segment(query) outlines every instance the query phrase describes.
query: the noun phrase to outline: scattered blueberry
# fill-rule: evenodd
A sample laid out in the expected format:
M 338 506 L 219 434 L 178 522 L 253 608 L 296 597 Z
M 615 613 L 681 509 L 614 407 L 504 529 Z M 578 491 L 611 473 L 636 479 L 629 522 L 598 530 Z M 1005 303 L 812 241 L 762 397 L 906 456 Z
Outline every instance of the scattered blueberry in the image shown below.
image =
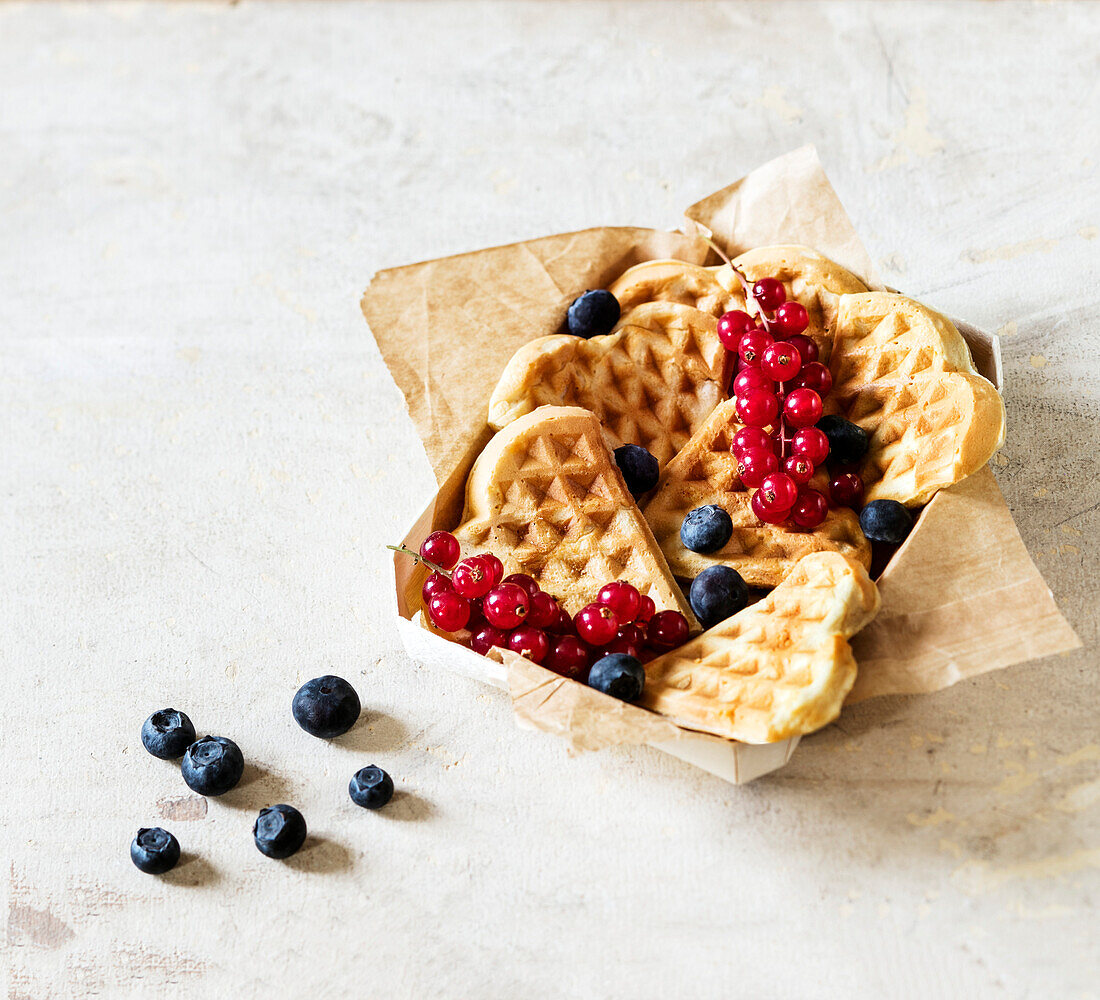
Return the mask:
M 257 848 L 267 857 L 281 859 L 287 858 L 298 851 L 306 838 L 307 830 L 304 818 L 296 808 L 286 804 L 279 804 L 262 809 L 253 827 L 254 840 Z
M 130 856 L 135 866 L 144 873 L 158 875 L 167 872 L 178 863 L 180 856 L 180 845 L 175 836 L 162 828 L 140 828 L 130 845 Z
M 829 439 L 829 460 L 838 464 L 849 464 L 861 461 L 868 451 L 869 445 L 869 438 L 866 432 L 857 425 L 837 415 L 828 415 L 821 418 L 816 425 Z
M 659 476 L 659 466 L 655 457 L 644 447 L 632 444 L 627 444 L 614 449 L 614 458 L 625 481 L 628 489 L 635 500 L 656 486 Z
M 181 773 L 187 785 L 198 794 L 209 796 L 217 796 L 229 791 L 238 784 L 243 772 L 244 762 L 242 753 L 236 743 L 224 737 L 205 736 L 190 745 L 185 752 L 181 767 Z
M 743 610 L 748 602 L 748 587 L 739 573 L 730 567 L 722 565 L 708 567 L 695 578 L 690 587 L 689 600 L 693 611 L 704 628 L 709 628 Z
M 349 794 L 353 802 L 362 807 L 370 809 L 378 809 L 389 803 L 394 791 L 394 784 L 387 772 L 372 764 L 357 771 L 349 783 Z
M 172 708 L 167 708 L 151 714 L 144 722 L 141 732 L 141 740 L 146 750 L 155 757 L 167 760 L 181 757 L 196 737 L 195 728 L 187 715 Z
M 680 537 L 685 547 L 697 553 L 711 553 L 723 548 L 731 539 L 733 528 L 732 519 L 727 511 L 718 505 L 706 505 L 690 511 L 681 524 Z
M 626 702 L 636 701 L 641 695 L 645 681 L 645 673 L 643 665 L 636 657 L 622 653 L 615 653 L 604 656 L 595 662 L 591 668 L 588 681 L 589 686 Z
M 888 499 L 880 499 L 868 503 L 860 513 L 859 521 L 864 534 L 870 541 L 887 543 L 897 545 L 904 541 L 913 526 L 913 517 L 906 507 L 897 501 Z
M 621 311 L 619 303 L 611 292 L 604 290 L 586 291 L 574 301 L 568 309 L 567 319 L 569 331 L 574 336 L 588 338 L 609 333 L 620 319 Z
M 325 675 L 306 682 L 295 694 L 292 704 L 292 713 L 295 720 L 304 731 L 318 738 L 333 738 L 349 731 L 359 717 L 361 706 L 357 693 L 347 681 L 334 675 Z

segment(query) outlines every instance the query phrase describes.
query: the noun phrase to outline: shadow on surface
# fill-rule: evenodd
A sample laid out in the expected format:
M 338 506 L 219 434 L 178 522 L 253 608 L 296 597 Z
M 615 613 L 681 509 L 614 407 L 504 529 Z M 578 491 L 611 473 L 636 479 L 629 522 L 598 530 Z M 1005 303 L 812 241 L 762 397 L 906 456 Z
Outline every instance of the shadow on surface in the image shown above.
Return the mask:
M 358 753 L 383 753 L 393 751 L 401 747 L 408 740 L 408 730 L 404 723 L 394 717 L 365 709 L 352 730 L 330 741 L 336 746 Z
M 353 865 L 352 855 L 343 845 L 323 837 L 310 834 L 307 838 L 302 848 L 294 855 L 284 862 L 287 866 L 299 871 L 322 874 L 347 872 Z
M 216 869 L 205 859 L 192 853 L 184 851 L 181 855 L 180 861 L 175 868 L 161 876 L 162 880 L 173 885 L 189 887 L 206 886 L 215 884 L 220 880 L 220 876 Z
M 287 802 L 293 791 L 284 777 L 260 765 L 246 762 L 240 783 L 233 789 L 215 800 L 232 808 L 259 812 L 261 808 L 282 802 Z

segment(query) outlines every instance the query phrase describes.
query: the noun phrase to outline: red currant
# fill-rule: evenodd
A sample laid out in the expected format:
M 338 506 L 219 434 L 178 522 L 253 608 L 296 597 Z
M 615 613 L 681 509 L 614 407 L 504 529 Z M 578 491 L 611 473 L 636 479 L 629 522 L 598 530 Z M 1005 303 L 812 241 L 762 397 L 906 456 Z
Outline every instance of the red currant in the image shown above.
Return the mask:
M 490 568 L 480 556 L 472 556 L 461 561 L 453 571 L 451 580 L 454 590 L 463 596 L 470 599 L 483 597 L 493 586 Z
M 534 597 L 541 589 L 535 580 L 527 574 L 518 573 L 512 574 L 504 578 L 503 583 L 509 583 L 514 584 L 522 588 L 530 597 Z
M 765 477 L 778 471 L 779 464 L 776 456 L 770 448 L 752 448 L 743 452 L 737 457 L 738 473 L 743 485 L 749 488 L 755 488 L 761 485 Z
M 599 592 L 597 596 L 597 603 L 608 606 L 616 612 L 620 625 L 624 625 L 635 620 L 640 602 L 640 595 L 637 589 L 627 582 L 617 581 L 605 585 Z
M 503 576 L 503 565 L 500 559 L 496 556 L 490 553 L 482 553 L 481 558 L 490 571 L 492 582 L 494 588 L 501 580 Z
M 502 629 L 509 630 L 514 628 L 524 621 L 529 611 L 530 597 L 523 588 L 513 583 L 504 582 L 489 592 L 483 600 L 484 615 L 489 624 Z
M 615 636 L 620 624 L 617 613 L 611 608 L 605 605 L 593 603 L 586 606 L 573 618 L 578 637 L 591 646 L 600 647 L 611 641 Z
M 790 513 L 791 520 L 799 527 L 806 529 L 812 529 L 824 522 L 828 513 L 828 503 L 824 495 L 816 490 L 805 490 L 800 495 Z
M 749 389 L 742 395 L 736 398 L 736 409 L 738 417 L 744 424 L 760 427 L 771 425 L 779 414 L 779 404 L 775 394 L 761 389 Z
M 640 659 L 640 654 L 641 646 L 627 641 L 617 636 L 599 650 L 601 656 L 616 653 L 626 654 Z
M 448 632 L 455 632 L 465 628 L 470 618 L 471 611 L 469 600 L 452 590 L 444 590 L 434 594 L 429 601 L 428 612 L 433 623 L 442 630 Z
M 823 397 L 830 393 L 833 383 L 832 376 L 828 368 L 819 362 L 806 363 L 794 380 L 795 387 L 810 389 L 817 392 Z
M 770 436 L 761 427 L 747 426 L 739 429 L 734 436 L 731 449 L 734 454 L 739 454 L 751 448 L 771 449 L 772 444 Z
M 655 601 L 646 595 L 642 595 L 639 600 L 639 608 L 635 618 L 635 624 L 642 626 L 648 623 L 656 612 Z
M 444 531 L 434 531 L 422 542 L 419 552 L 423 558 L 445 569 L 451 569 L 459 559 L 460 553 L 460 547 L 458 541 L 451 533 Z
M 773 343 L 773 338 L 764 331 L 757 328 L 753 328 L 743 335 L 738 346 L 738 353 L 744 366 L 753 367 L 759 367 L 761 356 L 765 349 Z
M 672 610 L 666 610 L 655 614 L 648 624 L 647 633 L 647 642 L 652 646 L 665 652 L 680 645 L 688 639 L 689 627 L 686 618 L 679 612 Z
M 433 572 L 428 576 L 423 585 L 422 590 L 422 601 L 426 606 L 433 595 L 442 591 L 453 589 L 450 579 L 439 573 Z
M 508 648 L 509 637 L 507 633 L 493 626 L 485 625 L 475 632 L 471 641 L 471 648 L 483 656 L 491 647 Z
M 795 334 L 786 338 L 799 352 L 804 365 L 819 361 L 819 348 L 815 341 L 801 333 L 803 332 L 798 330 Z
M 488 624 L 484 616 L 483 598 L 470 599 L 470 618 L 466 628 L 471 631 L 476 631 Z
M 732 384 L 733 395 L 738 396 L 750 389 L 761 389 L 768 392 L 774 392 L 775 386 L 774 381 L 763 373 L 760 368 L 748 367 L 740 371 L 735 377 Z
M 833 477 L 829 484 L 830 497 L 837 506 L 847 506 L 855 509 L 861 507 L 865 488 L 859 474 L 853 473 L 842 473 Z
M 813 475 L 815 470 L 814 464 L 801 455 L 793 455 L 785 460 L 783 470 L 796 484 L 803 485 L 809 482 Z
M 627 624 L 622 626 L 617 630 L 616 638 L 639 648 L 645 645 L 647 631 L 645 627 L 635 624 Z
M 809 322 L 808 314 L 804 306 L 796 300 L 790 300 L 782 303 L 776 308 L 775 321 L 784 337 L 789 338 L 801 334 L 807 329 Z
M 786 291 L 782 283 L 773 277 L 767 277 L 756 281 L 752 288 L 752 294 L 758 305 L 766 312 L 771 312 L 781 305 L 786 299 Z
M 538 629 L 548 629 L 558 621 L 559 607 L 556 601 L 548 594 L 540 591 L 530 599 L 530 608 L 524 623 Z
M 784 405 L 784 416 L 788 423 L 799 428 L 812 426 L 821 418 L 823 409 L 821 398 L 816 391 L 806 388 L 797 388 L 787 395 Z
M 794 454 L 804 457 L 815 466 L 822 464 L 827 458 L 829 451 L 829 444 L 828 439 L 824 432 L 815 427 L 806 427 L 798 430 L 792 438 L 791 445 Z
M 555 621 L 551 625 L 547 627 L 549 631 L 559 635 L 575 635 L 575 631 L 572 617 L 564 608 L 559 605 L 557 611 L 557 616 Z
M 717 333 L 722 344 L 731 351 L 737 351 L 742 336 L 755 326 L 753 318 L 746 312 L 739 310 L 732 310 L 721 315 L 717 322 Z
M 550 649 L 550 642 L 545 632 L 527 625 L 521 625 L 512 632 L 508 639 L 508 647 L 513 651 L 535 663 L 543 663 Z
M 789 510 L 777 510 L 767 505 L 762 490 L 757 490 L 752 496 L 750 504 L 753 512 L 760 521 L 771 524 L 779 524 L 787 519 Z
M 578 679 L 582 677 L 588 666 L 591 653 L 589 649 L 578 637 L 567 635 L 557 639 L 543 663 L 548 669 L 567 677 Z
M 785 473 L 774 473 L 765 477 L 758 491 L 763 497 L 763 502 L 769 509 L 777 511 L 789 511 L 797 498 L 798 492 L 796 483 Z
M 776 342 L 765 348 L 761 355 L 760 367 L 765 374 L 776 381 L 783 382 L 791 379 L 800 371 L 802 360 L 796 348 L 787 342 Z

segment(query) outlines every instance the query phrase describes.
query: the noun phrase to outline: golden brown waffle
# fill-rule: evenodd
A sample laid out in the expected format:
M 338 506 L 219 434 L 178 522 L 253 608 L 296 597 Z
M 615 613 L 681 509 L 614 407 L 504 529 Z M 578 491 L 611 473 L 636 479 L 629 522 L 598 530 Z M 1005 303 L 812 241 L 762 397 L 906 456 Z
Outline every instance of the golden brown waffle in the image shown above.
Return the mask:
M 736 460 L 731 451 L 733 436 L 741 426 L 736 420 L 734 400 L 721 403 L 678 455 L 664 469 L 656 490 L 642 510 L 674 574 L 692 578 L 710 566 L 724 564 L 736 569 L 750 586 L 773 587 L 780 583 L 802 557 L 813 552 L 836 551 L 869 568 L 872 551 L 859 526 L 858 517 L 848 508 L 831 509 L 822 525 L 811 531 L 788 530 L 784 527 L 762 523 L 750 509 L 751 492 L 739 480 Z M 707 555 L 687 550 L 680 539 L 681 523 L 690 510 L 709 504 L 721 506 L 732 516 L 733 534 L 725 547 Z
M 690 728 L 747 743 L 768 743 L 815 731 L 835 719 L 856 677 L 856 663 L 847 640 L 873 618 L 879 609 L 879 594 L 862 566 L 838 554 L 822 552 L 802 558 L 788 577 L 765 598 L 646 666 L 646 682 L 640 704 Z
M 454 532 L 465 553 L 491 552 L 501 559 L 506 573 L 528 573 L 572 614 L 594 600 L 602 585 L 615 580 L 627 581 L 652 598 L 658 609 L 678 610 L 692 621 L 690 611 L 645 521 L 634 502 L 605 443 L 598 419 L 590 411 L 575 407 L 546 407 L 521 417 L 493 437 L 475 463 L 468 479 L 463 523 Z
M 723 286 L 716 277 L 717 267 L 705 267 L 676 260 L 652 260 L 633 266 L 623 273 L 609 288 L 624 313 L 638 305 L 648 302 L 665 301 L 688 305 L 717 317 L 728 310 L 744 308 L 744 299 L 739 286 L 732 289 Z
M 926 503 L 938 489 L 953 485 L 983 467 L 1003 442 L 1005 422 L 1004 404 L 995 387 L 975 372 L 965 341 L 948 318 L 904 296 L 888 293 L 870 293 L 843 297 L 838 311 L 834 352 L 830 363 L 835 385 L 826 409 L 839 412 L 865 429 L 870 435 L 870 449 L 861 470 L 868 500 L 893 499 L 913 507 Z
M 612 448 L 628 442 L 646 447 L 662 465 L 678 452 L 719 401 L 724 399 L 732 358 L 718 340 L 715 317 L 687 305 L 670 302 L 648 302 L 628 311 L 612 333 L 587 340 L 563 334 L 536 339 L 523 347 L 510 360 L 489 402 L 489 424 L 498 430 L 541 405 L 572 405 L 587 408 L 599 416 Z

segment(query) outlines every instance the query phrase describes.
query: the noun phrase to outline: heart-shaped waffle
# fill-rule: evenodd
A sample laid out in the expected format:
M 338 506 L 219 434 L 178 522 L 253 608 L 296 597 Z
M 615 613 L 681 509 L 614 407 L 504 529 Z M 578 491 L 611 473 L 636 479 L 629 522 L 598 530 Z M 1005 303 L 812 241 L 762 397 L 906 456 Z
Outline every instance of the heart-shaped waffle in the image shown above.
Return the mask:
M 505 574 L 526 573 L 573 614 L 595 599 L 600 588 L 610 581 L 625 580 L 653 599 L 658 609 L 673 609 L 694 620 L 650 530 L 632 498 L 605 442 L 599 421 L 593 413 L 581 408 L 543 406 L 515 421 L 493 437 L 475 462 L 467 481 L 464 520 L 454 533 L 466 553 L 492 552 L 503 562 Z
M 774 742 L 818 729 L 835 719 L 856 677 L 856 663 L 847 640 L 875 616 L 880 604 L 877 589 L 861 565 L 836 553 L 820 552 L 803 557 L 784 581 L 762 600 L 646 665 L 646 681 L 640 704 L 689 728 L 748 743 Z
M 721 403 L 683 449 L 666 466 L 654 493 L 642 510 L 674 574 L 692 578 L 710 566 L 722 564 L 736 569 L 750 586 L 773 587 L 780 583 L 803 556 L 818 551 L 836 551 L 869 568 L 871 549 L 859 526 L 858 517 L 848 508 L 831 508 L 824 522 L 813 530 L 801 531 L 761 522 L 750 508 L 751 492 L 740 481 L 736 460 L 731 450 L 734 436 L 741 426 L 736 419 L 734 399 Z M 734 524 L 731 538 L 722 549 L 704 555 L 684 547 L 679 534 L 682 522 L 691 510 L 712 503 L 727 510 Z
M 676 302 L 647 302 L 625 313 L 612 333 L 587 339 L 562 334 L 535 339 L 517 351 L 506 367 L 491 398 L 489 408 L 489 425 L 498 430 L 541 405 L 570 405 L 588 408 L 600 418 L 612 448 L 629 442 L 647 448 L 662 465 L 680 450 L 725 394 L 733 359 L 718 340 L 715 316 Z

